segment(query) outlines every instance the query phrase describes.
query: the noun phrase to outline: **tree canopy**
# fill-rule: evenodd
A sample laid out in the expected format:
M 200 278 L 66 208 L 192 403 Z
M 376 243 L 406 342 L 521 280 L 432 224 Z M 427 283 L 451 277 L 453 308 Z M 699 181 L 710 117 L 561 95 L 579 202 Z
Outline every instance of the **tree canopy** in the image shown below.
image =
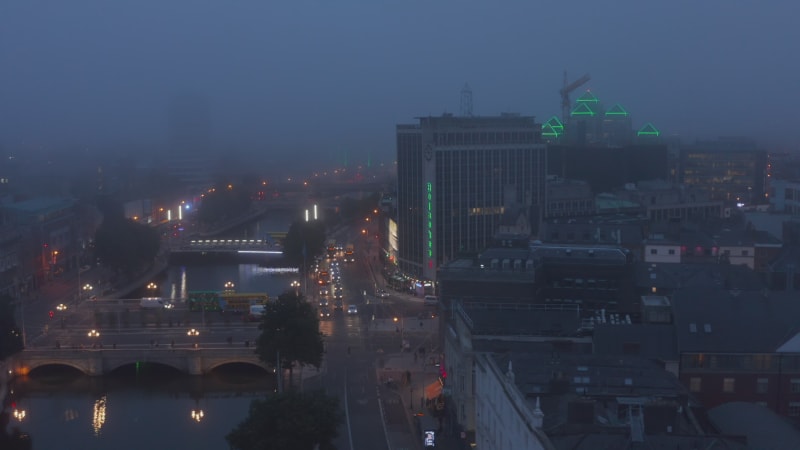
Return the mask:
M 344 419 L 336 398 L 328 396 L 322 391 L 315 391 L 307 393 L 290 390 L 286 392 L 272 395 L 262 400 L 255 400 L 251 403 L 248 416 L 226 436 L 230 448 L 236 450 L 282 450 L 286 449 L 313 450 L 318 444 L 320 449 L 334 449 L 331 442 L 338 434 L 337 429 Z
M 319 321 L 315 309 L 300 296 L 293 291 L 288 291 L 267 304 L 259 328 L 261 332 L 256 341 L 256 353 L 262 361 L 268 364 L 275 364 L 279 352 L 282 367 L 288 368 L 291 372 L 294 362 L 298 363 L 302 366 L 311 365 L 317 368 L 321 366 L 324 350 L 324 345 L 319 327 Z
M 106 216 L 103 222 L 96 232 L 95 241 L 95 254 L 108 266 L 118 271 L 133 272 L 144 264 L 152 262 L 158 252 L 160 245 L 158 233 L 154 228 L 125 219 Z
M 283 243 L 283 256 L 286 263 L 293 266 L 301 267 L 309 264 L 313 262 L 314 256 L 322 255 L 326 236 L 324 223 L 320 221 L 296 221 L 291 224 Z
M 8 295 L 0 296 L 0 361 L 22 350 L 23 346 L 21 333 L 16 322 L 14 311 L 15 309 L 12 297 Z

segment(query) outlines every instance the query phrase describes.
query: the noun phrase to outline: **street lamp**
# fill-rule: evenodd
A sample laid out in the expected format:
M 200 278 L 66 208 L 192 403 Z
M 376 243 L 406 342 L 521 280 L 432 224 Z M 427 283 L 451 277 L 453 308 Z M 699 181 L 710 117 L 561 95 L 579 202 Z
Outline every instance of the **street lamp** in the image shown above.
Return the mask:
M 82 288 L 85 294 L 86 298 L 89 298 L 93 289 L 93 287 L 91 284 L 87 283 Z
M 147 285 L 147 289 L 150 291 L 155 291 L 157 290 L 157 286 L 155 283 L 151 282 Z
M 25 418 L 27 414 L 26 415 L 26 410 L 17 409 L 13 409 L 13 416 L 17 421 L 22 422 Z
M 299 292 L 300 282 L 296 280 L 295 280 L 291 282 L 291 287 L 294 288 L 295 292 L 295 295 L 299 295 Z
M 204 416 L 204 412 L 201 408 L 197 410 L 193 409 L 191 412 L 191 419 L 197 422 L 201 422 Z
M 224 287 L 225 291 L 230 292 L 234 291 L 235 287 L 235 284 L 231 281 L 227 281 L 224 285 Z
M 199 335 L 200 334 L 198 330 L 194 328 L 193 328 L 189 330 L 188 329 L 187 335 L 194 338 L 195 339 L 194 346 L 196 348 L 198 347 L 197 338 Z

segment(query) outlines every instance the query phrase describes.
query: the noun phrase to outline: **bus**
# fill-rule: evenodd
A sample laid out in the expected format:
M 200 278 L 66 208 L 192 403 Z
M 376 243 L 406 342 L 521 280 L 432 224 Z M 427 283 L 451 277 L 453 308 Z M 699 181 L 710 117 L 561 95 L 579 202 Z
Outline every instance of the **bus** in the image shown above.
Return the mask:
M 220 295 L 220 305 L 223 311 L 242 312 L 242 313 L 251 311 L 250 307 L 256 305 L 264 305 L 269 301 L 269 296 L 265 293 L 246 293 L 222 292 Z
M 329 239 L 327 242 L 327 258 L 330 259 L 334 259 L 336 255 L 337 249 L 336 244 L 336 240 L 334 239 Z
M 188 298 L 187 302 L 190 311 L 205 311 L 214 312 L 223 310 L 220 300 L 219 292 L 215 291 L 190 291 L 188 294 Z
M 354 262 L 354 247 L 352 244 L 348 244 L 345 249 L 344 260 L 346 262 Z
M 188 306 L 190 311 L 203 311 L 214 312 L 227 311 L 245 313 L 250 312 L 250 305 L 262 305 L 267 303 L 270 297 L 265 293 L 243 293 L 229 292 L 207 291 L 190 291 L 188 294 Z

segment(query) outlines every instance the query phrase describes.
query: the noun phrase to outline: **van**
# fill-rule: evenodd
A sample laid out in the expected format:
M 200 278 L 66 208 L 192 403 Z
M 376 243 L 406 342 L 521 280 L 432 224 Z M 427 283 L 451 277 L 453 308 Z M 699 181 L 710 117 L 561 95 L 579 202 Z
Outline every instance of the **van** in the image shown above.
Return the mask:
M 426 295 L 424 298 L 424 305 L 429 306 L 436 306 L 438 303 L 438 299 L 436 296 L 430 295 Z
M 249 308 L 249 315 L 251 320 L 257 320 L 261 318 L 264 314 L 266 309 L 266 305 L 251 305 Z
M 141 309 L 167 309 L 172 308 L 172 305 L 167 302 L 162 298 L 158 297 L 146 297 L 141 299 L 140 304 Z

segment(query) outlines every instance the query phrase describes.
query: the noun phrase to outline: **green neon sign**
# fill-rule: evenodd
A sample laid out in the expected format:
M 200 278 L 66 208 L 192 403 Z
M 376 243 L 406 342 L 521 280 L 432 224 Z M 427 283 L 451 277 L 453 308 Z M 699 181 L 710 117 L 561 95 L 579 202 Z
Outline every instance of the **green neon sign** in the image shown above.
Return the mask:
M 432 216 L 433 218 L 432 195 L 432 185 L 431 181 L 426 183 L 427 197 L 427 233 L 428 237 L 427 244 L 427 252 L 429 260 L 428 263 L 429 267 L 433 267 L 433 235 L 432 231 L 433 227 Z

